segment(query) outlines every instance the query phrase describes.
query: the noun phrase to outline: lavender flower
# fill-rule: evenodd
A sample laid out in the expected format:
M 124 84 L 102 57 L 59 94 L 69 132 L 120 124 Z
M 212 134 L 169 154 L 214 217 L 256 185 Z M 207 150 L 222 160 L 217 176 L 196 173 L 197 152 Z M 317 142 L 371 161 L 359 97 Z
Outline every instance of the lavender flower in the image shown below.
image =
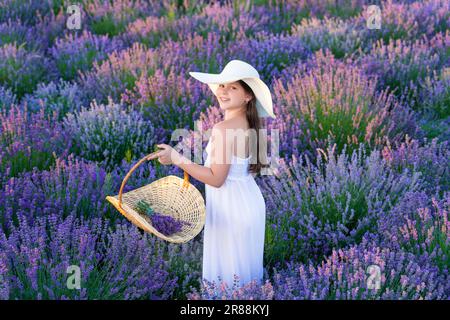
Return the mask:
M 152 225 L 160 232 L 165 235 L 169 236 L 176 233 L 181 231 L 183 226 L 183 222 L 175 219 L 173 217 L 159 214 L 154 214 L 151 218 Z

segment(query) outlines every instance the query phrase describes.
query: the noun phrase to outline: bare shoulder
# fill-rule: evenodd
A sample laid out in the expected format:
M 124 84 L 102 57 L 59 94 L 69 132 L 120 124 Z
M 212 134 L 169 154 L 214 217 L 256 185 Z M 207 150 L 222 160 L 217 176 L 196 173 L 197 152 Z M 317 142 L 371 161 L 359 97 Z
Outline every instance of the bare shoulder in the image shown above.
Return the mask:
M 212 131 L 213 141 L 222 141 L 218 143 L 220 144 L 230 152 L 243 158 L 247 157 L 248 152 L 244 151 L 249 149 L 244 147 L 244 150 L 239 151 L 237 147 L 238 145 L 242 149 L 241 143 L 242 139 L 245 139 L 244 144 L 248 145 L 248 138 L 247 136 L 248 124 L 246 119 L 235 119 L 230 119 L 219 122 L 213 126 Z
M 230 119 L 228 120 L 224 120 L 217 123 L 213 126 L 213 127 L 217 129 L 226 129 L 233 128 L 234 124 L 235 126 L 235 121 L 234 119 Z
M 248 129 L 248 125 L 246 120 L 244 119 L 236 118 L 238 119 L 232 119 L 224 120 L 215 124 L 213 127 L 214 130 L 214 128 L 218 130 L 223 131 L 227 129 L 244 129 L 244 130 Z
M 224 120 L 215 124 L 212 129 L 213 133 L 212 131 L 213 136 L 218 134 L 226 136 L 228 130 L 235 128 L 233 127 L 233 123 L 228 120 Z
M 234 119 L 230 119 L 228 120 L 224 120 L 215 124 L 212 129 L 212 136 L 221 136 L 222 138 L 227 140 L 227 143 L 231 143 L 232 140 L 233 142 L 233 137 L 237 134 L 241 135 L 241 130 L 244 130 L 246 123 L 241 120 Z M 228 139 L 228 137 L 232 138 L 232 139 Z

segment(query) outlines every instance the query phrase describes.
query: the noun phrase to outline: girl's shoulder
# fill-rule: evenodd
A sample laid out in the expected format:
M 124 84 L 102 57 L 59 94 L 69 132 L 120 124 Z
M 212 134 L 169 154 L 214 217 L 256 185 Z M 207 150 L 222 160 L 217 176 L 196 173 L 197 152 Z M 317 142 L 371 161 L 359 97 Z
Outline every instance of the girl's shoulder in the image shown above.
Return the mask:
M 239 129 L 244 130 L 248 130 L 249 128 L 248 124 L 246 120 L 247 119 L 227 119 L 229 120 L 224 120 L 219 122 L 214 125 L 214 128 L 223 130 L 226 129 L 234 129 L 238 130 Z

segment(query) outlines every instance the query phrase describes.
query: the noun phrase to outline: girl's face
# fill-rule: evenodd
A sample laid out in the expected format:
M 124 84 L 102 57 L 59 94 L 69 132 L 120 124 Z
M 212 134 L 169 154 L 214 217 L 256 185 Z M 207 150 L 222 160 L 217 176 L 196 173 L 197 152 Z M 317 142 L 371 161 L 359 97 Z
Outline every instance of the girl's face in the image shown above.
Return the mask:
M 224 110 L 231 109 L 245 108 L 248 100 L 250 102 L 251 96 L 246 93 L 244 89 L 240 83 L 236 81 L 236 82 L 229 83 L 223 84 L 219 84 L 215 94 L 219 102 L 220 107 Z

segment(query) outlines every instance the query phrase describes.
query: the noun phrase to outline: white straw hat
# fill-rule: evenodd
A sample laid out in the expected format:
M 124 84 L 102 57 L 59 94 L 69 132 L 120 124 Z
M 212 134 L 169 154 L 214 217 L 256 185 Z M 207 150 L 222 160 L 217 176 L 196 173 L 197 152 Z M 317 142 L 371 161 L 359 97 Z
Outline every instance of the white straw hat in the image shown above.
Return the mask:
M 213 92 L 215 94 L 219 84 L 234 82 L 240 80 L 244 81 L 252 90 L 256 98 L 256 106 L 259 117 L 269 117 L 276 118 L 273 112 L 273 104 L 270 90 L 266 84 L 261 80 L 259 74 L 255 68 L 249 64 L 240 60 L 229 61 L 220 74 L 216 74 L 196 72 L 188 72 L 191 76 L 200 81 L 207 84 Z

